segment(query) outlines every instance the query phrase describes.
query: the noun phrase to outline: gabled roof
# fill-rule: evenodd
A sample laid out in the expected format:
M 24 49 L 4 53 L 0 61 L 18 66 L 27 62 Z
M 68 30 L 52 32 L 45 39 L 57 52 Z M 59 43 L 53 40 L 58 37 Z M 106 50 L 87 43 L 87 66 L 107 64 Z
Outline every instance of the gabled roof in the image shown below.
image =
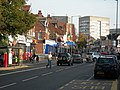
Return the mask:
M 48 30 L 49 28 L 50 32 L 55 32 L 60 35 L 66 34 L 64 33 L 66 32 L 62 30 L 58 28 L 57 28 L 51 23 L 48 24 Z

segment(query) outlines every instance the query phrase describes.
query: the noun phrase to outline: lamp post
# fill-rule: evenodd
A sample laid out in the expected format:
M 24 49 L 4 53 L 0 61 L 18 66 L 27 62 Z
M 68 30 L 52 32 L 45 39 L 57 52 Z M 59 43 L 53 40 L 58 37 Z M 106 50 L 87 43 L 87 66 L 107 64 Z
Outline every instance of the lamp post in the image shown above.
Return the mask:
M 117 2 L 116 7 L 116 38 L 118 33 L 118 31 L 117 33 L 118 29 L 118 0 L 114 0 Z M 114 41 L 116 41 L 116 45 L 114 46 L 117 46 L 117 40 Z
M 118 24 L 118 0 L 115 1 L 117 1 L 116 10 L 116 36 L 117 36 Z
M 73 36 L 72 34 L 72 30 L 73 22 L 73 17 L 82 17 L 79 15 L 74 15 L 76 16 L 71 16 L 71 23 L 70 28 L 71 40 Z M 71 46 L 71 56 L 72 54 L 72 47 L 74 46 Z

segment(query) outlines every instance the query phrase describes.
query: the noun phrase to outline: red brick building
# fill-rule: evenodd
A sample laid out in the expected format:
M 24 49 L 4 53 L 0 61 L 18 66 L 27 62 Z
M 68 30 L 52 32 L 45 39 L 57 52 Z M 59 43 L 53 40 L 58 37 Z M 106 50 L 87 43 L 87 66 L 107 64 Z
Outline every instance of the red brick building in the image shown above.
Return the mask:
M 64 42 L 65 41 L 64 38 L 65 34 L 66 36 L 66 32 L 72 36 L 71 39 L 71 41 L 75 41 L 76 39 L 74 26 L 72 23 L 72 29 L 69 28 L 70 24 L 68 24 L 68 16 L 52 16 L 52 17 L 49 15 L 46 17 L 43 16 L 41 10 L 39 10 L 37 15 L 36 13 L 36 18 L 37 18 L 34 28 L 29 31 L 28 35 L 31 36 L 32 36 L 33 41 L 31 47 L 32 45 L 31 50 L 31 51 L 35 53 L 36 54 L 44 54 L 45 52 L 46 45 L 52 43 L 56 44 L 56 43 L 60 42 Z M 27 8 L 28 8 L 28 6 L 24 7 Z

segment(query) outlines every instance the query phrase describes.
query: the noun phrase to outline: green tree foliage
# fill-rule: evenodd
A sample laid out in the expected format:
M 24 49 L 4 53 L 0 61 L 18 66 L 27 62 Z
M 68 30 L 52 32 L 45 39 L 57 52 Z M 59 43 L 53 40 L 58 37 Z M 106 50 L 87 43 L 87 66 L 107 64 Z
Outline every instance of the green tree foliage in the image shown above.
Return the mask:
M 26 34 L 29 30 L 29 29 L 33 27 L 34 25 L 35 20 L 36 20 L 34 15 L 32 15 L 29 11 L 25 11 L 24 12 L 23 7 L 26 3 L 26 0 L 0 0 L 0 34 L 5 34 L 15 36 L 13 35 L 20 34 Z
M 75 42 L 78 44 L 78 48 L 82 48 L 86 47 L 87 42 L 86 41 L 86 37 L 81 33 L 79 33 L 78 42 Z

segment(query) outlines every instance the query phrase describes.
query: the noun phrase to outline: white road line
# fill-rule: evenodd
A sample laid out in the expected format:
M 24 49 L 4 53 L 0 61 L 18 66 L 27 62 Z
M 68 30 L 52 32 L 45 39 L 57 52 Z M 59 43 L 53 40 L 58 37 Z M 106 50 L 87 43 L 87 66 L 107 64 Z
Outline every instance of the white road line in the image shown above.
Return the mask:
M 86 80 L 87 81 L 89 81 L 92 77 L 93 79 L 93 74 L 91 77 Z
M 111 90 L 117 90 L 117 86 L 118 82 L 116 78 L 115 82 L 114 80 L 112 84 Z
M 12 84 L 5 85 L 0 87 L 0 89 L 4 88 L 15 85 L 17 83 L 10 83 Z
M 66 67 L 68 68 L 64 68 L 66 69 L 70 69 L 72 67 Z
M 55 72 L 59 72 L 65 69 L 58 69 L 60 70 L 56 70 Z
M 39 76 L 35 76 L 33 77 L 22 80 L 23 82 L 34 79 L 38 77 Z
M 53 73 L 54 72 L 50 72 L 46 73 L 41 75 L 41 76 L 45 76 Z
M 19 73 L 23 72 L 30 71 L 38 69 L 46 68 L 44 65 L 43 67 L 33 68 L 25 70 L 18 71 L 12 72 L 1 74 L 0 75 L 0 76 L 4 76 L 7 75 Z

